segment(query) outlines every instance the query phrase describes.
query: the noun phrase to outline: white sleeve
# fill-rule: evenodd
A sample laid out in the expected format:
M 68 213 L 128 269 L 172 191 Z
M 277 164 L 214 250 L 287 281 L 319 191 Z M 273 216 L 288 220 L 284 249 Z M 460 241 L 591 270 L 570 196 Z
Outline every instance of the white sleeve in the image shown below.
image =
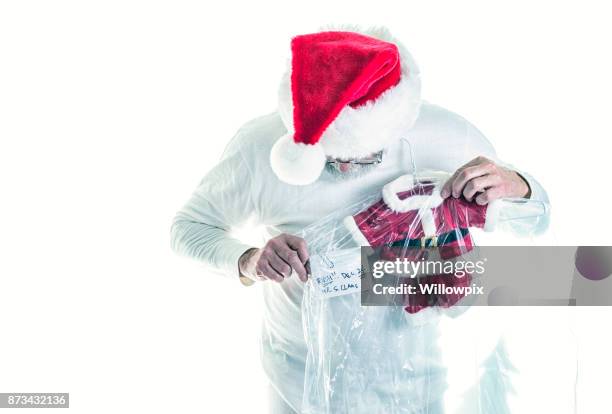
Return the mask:
M 238 279 L 238 258 L 251 247 L 230 236 L 231 229 L 245 222 L 256 213 L 251 191 L 251 174 L 241 150 L 232 148 L 231 142 L 223 159 L 203 179 L 185 206 L 176 215 L 171 226 L 171 247 L 178 253 L 198 260 L 224 274 Z

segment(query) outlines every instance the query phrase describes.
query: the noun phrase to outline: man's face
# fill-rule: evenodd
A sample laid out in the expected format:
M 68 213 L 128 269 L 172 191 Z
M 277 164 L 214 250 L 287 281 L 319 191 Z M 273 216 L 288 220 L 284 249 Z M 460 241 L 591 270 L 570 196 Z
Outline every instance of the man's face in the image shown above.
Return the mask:
M 367 157 L 349 159 L 345 159 L 328 157 L 327 159 L 326 168 L 330 173 L 339 178 L 353 178 L 365 174 L 378 166 L 382 161 L 382 150 Z

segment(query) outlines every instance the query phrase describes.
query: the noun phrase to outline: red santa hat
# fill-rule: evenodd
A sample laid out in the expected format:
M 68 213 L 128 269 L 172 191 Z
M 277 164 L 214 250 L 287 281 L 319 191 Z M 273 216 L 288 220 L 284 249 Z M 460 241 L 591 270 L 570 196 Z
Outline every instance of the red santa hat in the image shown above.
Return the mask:
M 328 31 L 298 36 L 292 39 L 291 46 L 292 57 L 290 69 L 284 76 L 279 95 L 279 112 L 288 130 L 273 146 L 270 157 L 272 169 L 282 181 L 296 185 L 307 185 L 317 180 L 325 165 L 327 156 L 345 159 L 365 157 L 385 148 L 393 141 L 402 137 L 415 121 L 420 107 L 420 84 L 418 68 L 406 50 L 397 42 L 393 40 L 386 29 L 371 29 L 358 34 L 354 29 L 350 31 Z

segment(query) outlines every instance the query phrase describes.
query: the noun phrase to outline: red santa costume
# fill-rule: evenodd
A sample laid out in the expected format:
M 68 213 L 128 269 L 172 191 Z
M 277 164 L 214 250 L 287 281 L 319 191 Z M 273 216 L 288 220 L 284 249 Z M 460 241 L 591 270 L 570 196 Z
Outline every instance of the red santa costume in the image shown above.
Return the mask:
M 393 260 L 399 253 L 402 257 L 416 261 L 420 260 L 421 248 L 435 249 L 442 260 L 458 259 L 467 260 L 473 249 L 473 240 L 469 228 L 476 228 L 493 231 L 504 204 L 502 200 L 496 200 L 486 205 L 479 205 L 461 198 L 451 197 L 444 199 L 440 196 L 440 188 L 450 177 L 450 173 L 435 171 L 419 172 L 419 177 L 412 174 L 403 175 L 383 187 L 381 199 L 367 208 L 351 216 L 346 217 L 343 222 L 357 243 L 362 246 L 382 247 L 389 250 L 386 259 Z M 443 294 L 427 295 L 418 293 L 406 297 L 407 305 L 405 309 L 410 313 L 416 313 L 430 306 L 451 307 L 465 295 L 461 294 Z M 428 275 L 424 280 L 418 280 L 422 284 L 443 284 L 447 286 L 469 286 L 472 280 L 471 274 L 462 274 L 460 278 L 450 274 Z M 508 203 L 507 208 L 518 209 L 513 205 Z M 382 250 L 381 257 L 385 258 L 386 251 Z

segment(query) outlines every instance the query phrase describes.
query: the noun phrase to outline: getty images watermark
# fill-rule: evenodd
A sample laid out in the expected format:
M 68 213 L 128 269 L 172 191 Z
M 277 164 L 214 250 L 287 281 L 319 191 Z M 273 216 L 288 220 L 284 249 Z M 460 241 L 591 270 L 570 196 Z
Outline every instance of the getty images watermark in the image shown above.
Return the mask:
M 371 284 L 372 292 L 377 295 L 396 294 L 408 295 L 455 294 L 467 295 L 484 294 L 484 287 L 471 282 L 467 287 L 464 283 L 453 283 L 447 284 L 446 277 L 442 278 L 427 279 L 428 277 L 447 276 L 459 279 L 485 274 L 485 259 L 473 261 L 469 260 L 429 260 L 425 257 L 408 258 L 404 253 L 403 257 L 397 257 L 393 260 L 376 260 L 372 266 L 372 277 L 379 280 L 388 275 L 397 277 L 398 284 L 386 286 L 381 282 Z
M 602 246 L 521 246 L 471 247 L 467 249 L 463 247 L 425 247 L 421 248 L 389 247 L 375 248 L 367 247 L 361 248 L 361 301 L 363 306 L 388 306 L 392 305 L 411 306 L 511 306 L 516 305 L 569 306 L 612 305 L 612 247 Z

